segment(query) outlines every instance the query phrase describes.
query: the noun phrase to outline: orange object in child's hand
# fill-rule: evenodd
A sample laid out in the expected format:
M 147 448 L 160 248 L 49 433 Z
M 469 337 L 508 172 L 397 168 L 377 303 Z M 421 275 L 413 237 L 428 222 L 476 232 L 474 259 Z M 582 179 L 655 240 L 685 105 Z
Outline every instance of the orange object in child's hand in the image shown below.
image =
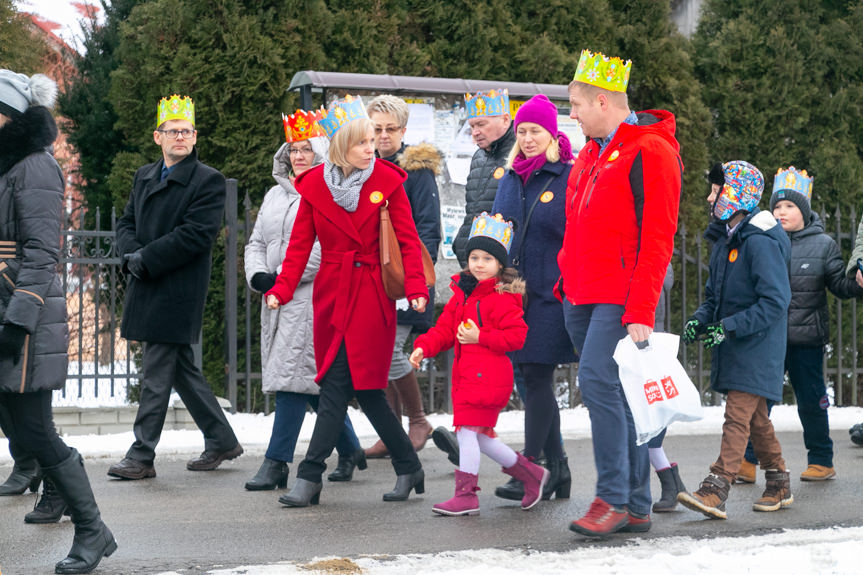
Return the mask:
M 471 329 L 471 323 L 468 321 L 464 321 L 463 324 L 462 324 L 465 329 Z

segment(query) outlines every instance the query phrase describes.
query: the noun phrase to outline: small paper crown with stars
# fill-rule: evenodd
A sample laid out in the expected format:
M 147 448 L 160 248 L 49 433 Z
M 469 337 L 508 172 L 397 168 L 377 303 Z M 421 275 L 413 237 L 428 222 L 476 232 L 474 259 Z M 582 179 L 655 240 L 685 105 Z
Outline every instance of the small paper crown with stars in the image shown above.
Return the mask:
M 474 219 L 470 230 L 469 237 L 466 247 L 466 252 L 468 256 L 473 249 L 481 249 L 489 253 L 498 259 L 504 267 L 508 264 L 508 256 L 513 238 L 513 223 L 504 220 L 501 214 L 496 214 L 492 216 L 487 212 L 483 212 Z
M 505 89 L 501 90 L 491 90 L 487 92 L 479 92 L 474 95 L 469 94 L 465 94 L 465 104 L 468 118 L 488 116 L 499 116 L 509 113 L 510 109 L 508 90 Z
M 327 110 L 321 110 L 322 118 L 317 122 L 325 131 L 328 138 L 332 138 L 338 129 L 352 120 L 362 118 L 368 118 L 365 108 L 362 101 L 359 96 L 346 95 L 344 99 L 332 102 Z
M 618 57 L 609 57 L 599 52 L 593 53 L 585 49 L 581 54 L 573 80 L 616 92 L 625 92 L 630 75 L 632 62 L 628 59 L 625 63 Z
M 325 136 L 325 133 L 318 123 L 322 119 L 323 115 L 321 110 L 311 111 L 306 111 L 297 109 L 295 113 L 290 115 L 282 114 L 282 117 L 285 131 L 286 143 L 292 143 L 310 139 L 311 138 Z
M 169 97 L 163 97 L 159 102 L 157 108 L 157 117 L 156 128 L 168 120 L 188 120 L 194 127 L 195 123 L 195 115 L 194 104 L 191 98 L 187 96 L 182 96 L 174 94 Z

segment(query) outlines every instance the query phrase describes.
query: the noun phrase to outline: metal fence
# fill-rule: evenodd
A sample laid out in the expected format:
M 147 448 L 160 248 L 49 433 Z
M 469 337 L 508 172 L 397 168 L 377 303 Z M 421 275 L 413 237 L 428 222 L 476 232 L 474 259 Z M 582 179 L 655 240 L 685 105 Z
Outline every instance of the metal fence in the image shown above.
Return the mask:
M 66 230 L 61 260 L 63 284 L 66 289 L 70 331 L 70 371 L 66 389 L 55 396 L 56 405 L 102 405 L 125 402 L 128 384 L 138 378 L 136 358 L 141 349 L 119 337 L 119 321 L 125 285 L 114 243 L 116 218 L 112 213 L 110 230 L 85 230 L 83 216 Z M 245 196 L 240 215 L 237 181 L 228 179 L 225 221 L 225 328 L 224 332 L 225 374 L 224 389 L 234 409 L 242 411 L 270 410 L 270 398 L 259 390 L 261 375 L 259 346 L 260 296 L 249 289 L 245 281 L 242 254 L 253 227 L 257 207 Z M 836 405 L 860 405 L 860 376 L 858 330 L 861 321 L 856 300 L 843 301 L 830 295 L 828 299 L 831 313 L 831 341 L 825 348 L 825 378 Z M 708 269 L 709 247 L 700 230 L 693 234 L 682 224 L 676 238 L 673 260 L 675 283 L 663 311 L 669 331 L 676 333 L 701 302 Z M 432 361 L 427 361 L 419 376 L 428 411 L 447 411 L 451 408 L 449 395 L 451 354 L 444 354 Z M 719 398 L 709 390 L 710 354 L 698 346 L 681 346 L 679 357 L 707 403 L 718 403 Z M 858 218 L 854 209 L 844 214 L 838 210 L 821 214 L 826 230 L 839 244 L 844 256 L 849 254 L 854 243 Z M 581 402 L 576 384 L 577 366 L 560 366 L 555 376 L 561 405 L 574 406 Z M 793 402 L 793 395 L 787 392 L 786 398 Z M 95 222 L 101 221 L 97 211 Z

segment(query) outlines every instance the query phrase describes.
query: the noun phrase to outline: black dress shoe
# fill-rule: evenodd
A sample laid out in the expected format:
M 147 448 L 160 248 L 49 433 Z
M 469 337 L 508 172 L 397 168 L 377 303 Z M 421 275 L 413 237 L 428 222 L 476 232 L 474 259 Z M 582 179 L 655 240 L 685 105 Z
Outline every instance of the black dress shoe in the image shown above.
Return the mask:
M 265 458 L 265 459 L 254 478 L 245 484 L 245 489 L 250 491 L 267 490 L 273 490 L 277 488 L 285 489 L 287 482 L 289 470 L 287 463 Z
M 319 504 L 320 493 L 322 489 L 322 483 L 315 483 L 304 479 L 298 478 L 295 483 L 290 492 L 280 497 L 278 501 L 282 504 L 289 507 L 306 507 L 310 504 L 315 505 Z
M 0 496 L 22 495 L 28 488 L 34 493 L 38 490 L 41 479 L 41 474 L 39 468 L 34 459 L 31 465 L 23 466 L 16 462 L 10 475 L 0 487 Z
M 351 456 L 339 456 L 338 460 L 338 464 L 335 470 L 327 476 L 328 481 L 341 482 L 351 481 L 353 476 L 354 468 L 357 467 L 361 470 L 367 469 L 367 465 L 365 452 L 361 449 L 357 449 Z
M 110 467 L 107 474 L 110 476 L 122 479 L 135 480 L 156 477 L 156 472 L 152 463 L 147 463 L 126 457 Z
M 499 486 L 495 489 L 495 496 L 508 500 L 521 501 L 524 497 L 524 487 L 523 482 L 515 478 L 511 478 L 506 484 Z
M 243 447 L 239 443 L 233 448 L 223 452 L 205 450 L 200 456 L 187 462 L 187 469 L 191 471 L 207 471 L 216 469 L 223 461 L 235 459 L 241 455 L 244 451 Z
M 433 429 L 432 436 L 433 441 L 437 447 L 446 453 L 450 462 L 454 465 L 459 466 L 459 450 L 458 441 L 454 433 L 442 426 Z
M 424 493 L 424 469 L 420 469 L 412 474 L 398 475 L 396 485 L 392 491 L 383 495 L 383 501 L 402 501 L 407 500 L 411 490 L 415 490 L 416 494 L 420 494 Z

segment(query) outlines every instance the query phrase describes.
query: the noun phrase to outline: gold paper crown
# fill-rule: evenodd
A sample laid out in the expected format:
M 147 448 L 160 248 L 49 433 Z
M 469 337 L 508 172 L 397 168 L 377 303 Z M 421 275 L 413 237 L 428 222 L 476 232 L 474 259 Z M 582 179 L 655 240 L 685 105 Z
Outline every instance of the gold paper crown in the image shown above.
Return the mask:
M 497 116 L 509 113 L 510 109 L 510 103 L 507 89 L 497 90 L 492 89 L 488 92 L 479 92 L 475 95 L 465 94 L 464 98 L 468 118 L 488 116 Z
M 632 62 L 628 60 L 624 63 L 621 58 L 615 57 L 610 58 L 599 52 L 593 53 L 585 49 L 582 53 L 573 80 L 616 92 L 625 92 L 630 75 Z
M 317 122 L 322 119 L 323 115 L 322 110 L 310 111 L 306 111 L 298 109 L 294 114 L 288 115 L 282 114 L 283 123 L 285 131 L 286 142 L 291 143 L 310 139 L 311 138 L 325 136 L 325 132 Z
M 343 100 L 337 100 L 331 103 L 328 110 L 321 110 L 322 118 L 317 122 L 325 131 L 330 140 L 338 129 L 352 120 L 360 118 L 368 118 L 363 102 L 359 96 L 352 96 L 348 94 Z
M 194 104 L 191 98 L 187 96 L 182 96 L 174 94 L 169 97 L 165 97 L 160 100 L 157 107 L 157 118 L 156 127 L 169 120 L 186 120 L 195 125 L 195 117 Z

